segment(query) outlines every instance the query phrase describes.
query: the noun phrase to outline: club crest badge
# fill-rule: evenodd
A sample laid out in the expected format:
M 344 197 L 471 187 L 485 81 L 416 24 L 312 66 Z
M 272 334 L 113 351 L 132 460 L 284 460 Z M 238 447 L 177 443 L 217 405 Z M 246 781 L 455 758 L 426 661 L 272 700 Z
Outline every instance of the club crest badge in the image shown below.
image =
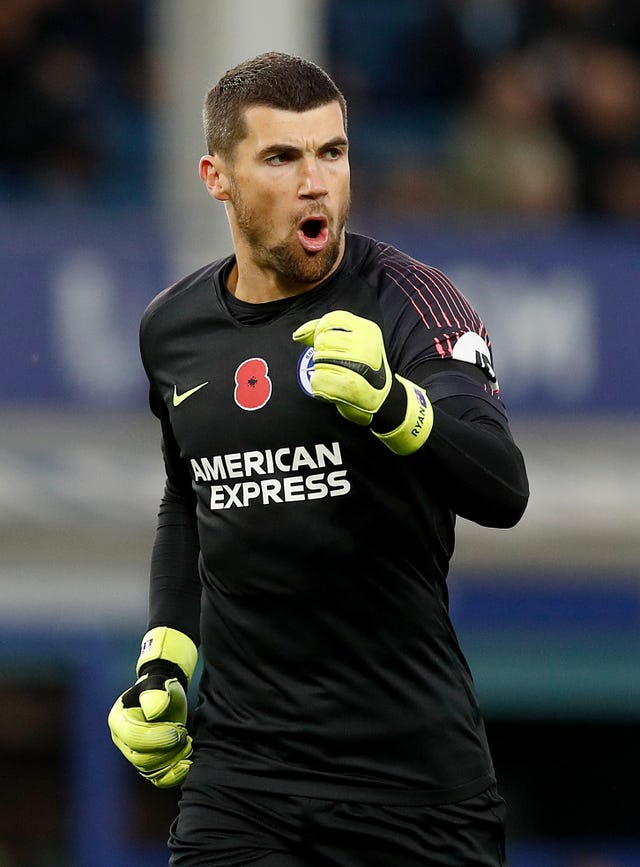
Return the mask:
M 308 396 L 313 397 L 310 381 L 310 377 L 313 370 L 314 351 L 312 347 L 308 347 L 302 354 L 299 359 L 297 369 L 297 376 L 300 387 Z

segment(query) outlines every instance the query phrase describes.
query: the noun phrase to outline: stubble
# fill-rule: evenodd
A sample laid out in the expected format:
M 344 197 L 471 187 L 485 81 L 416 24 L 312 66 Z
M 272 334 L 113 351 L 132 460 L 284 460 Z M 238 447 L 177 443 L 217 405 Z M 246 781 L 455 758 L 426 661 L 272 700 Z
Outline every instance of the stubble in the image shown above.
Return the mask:
M 329 274 L 335 265 L 341 252 L 341 243 L 351 204 L 348 198 L 335 222 L 335 230 L 330 232 L 330 240 L 324 249 L 315 253 L 309 253 L 301 246 L 297 236 L 297 230 L 300 218 L 291 224 L 288 236 L 284 241 L 278 244 L 268 244 L 269 225 L 264 216 L 247 206 L 236 184 L 232 182 L 231 199 L 238 229 L 252 251 L 252 256 L 257 265 L 277 273 L 283 282 L 290 285 L 318 284 Z M 314 205 L 313 213 L 318 213 L 318 207 Z M 324 212 L 331 224 L 330 216 Z

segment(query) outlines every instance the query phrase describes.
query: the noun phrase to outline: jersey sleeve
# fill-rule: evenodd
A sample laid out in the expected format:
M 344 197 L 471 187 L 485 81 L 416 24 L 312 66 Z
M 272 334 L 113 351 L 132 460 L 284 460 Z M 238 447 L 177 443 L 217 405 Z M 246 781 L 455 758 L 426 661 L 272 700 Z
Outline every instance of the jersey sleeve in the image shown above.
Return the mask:
M 445 367 L 449 375 L 439 380 L 432 401 L 471 387 L 463 379 L 468 365 L 482 372 L 482 378 L 472 377 L 471 382 L 477 393 L 482 392 L 498 402 L 499 390 L 489 334 L 477 311 L 442 271 L 407 257 L 389 256 L 384 264 L 383 307 L 385 311 L 385 334 L 390 363 L 394 371 L 414 381 L 419 381 L 427 370 L 436 373 L 441 367 L 440 362 L 461 362 L 461 364 Z M 462 380 L 453 375 L 456 369 Z
M 424 447 L 415 456 L 428 476 L 431 484 L 439 488 L 443 500 L 453 513 L 484 526 L 508 528 L 514 526 L 522 518 L 529 499 L 528 477 L 523 456 L 513 438 L 505 415 L 488 401 L 471 393 L 461 393 L 443 398 L 434 405 L 434 421 L 431 433 Z
M 144 339 L 145 316 L 141 328 L 141 351 L 143 363 L 150 381 L 149 402 L 151 410 L 160 421 L 162 452 L 166 477 L 159 509 L 150 564 L 148 627 L 169 626 L 186 634 L 198 645 L 199 635 L 201 587 L 198 565 L 200 550 L 196 516 L 196 502 L 187 468 L 181 457 L 171 426 L 167 408 L 153 381 L 148 347 Z
M 480 316 L 463 295 L 441 271 L 407 258 L 389 256 L 385 264 L 384 298 L 385 336 L 390 365 L 393 371 L 424 387 L 434 410 L 433 429 L 425 445 L 411 457 L 440 492 L 442 499 L 454 513 L 485 526 L 510 527 L 520 520 L 528 502 L 529 492 L 527 475 L 523 457 L 513 438 L 499 393 L 489 336 Z

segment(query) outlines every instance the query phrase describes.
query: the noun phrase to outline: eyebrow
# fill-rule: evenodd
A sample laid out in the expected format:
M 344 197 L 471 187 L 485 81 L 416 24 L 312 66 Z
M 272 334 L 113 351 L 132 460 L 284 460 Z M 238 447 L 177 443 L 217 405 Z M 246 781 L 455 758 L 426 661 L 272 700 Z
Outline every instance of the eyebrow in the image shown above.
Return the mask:
M 264 159 L 273 156 L 283 154 L 295 155 L 300 153 L 302 149 L 296 146 L 288 144 L 281 144 L 275 143 L 260 150 L 256 156 L 260 159 Z M 344 136 L 337 136 L 332 139 L 322 144 L 318 149 L 319 153 L 337 147 L 344 147 L 348 145 L 348 139 Z

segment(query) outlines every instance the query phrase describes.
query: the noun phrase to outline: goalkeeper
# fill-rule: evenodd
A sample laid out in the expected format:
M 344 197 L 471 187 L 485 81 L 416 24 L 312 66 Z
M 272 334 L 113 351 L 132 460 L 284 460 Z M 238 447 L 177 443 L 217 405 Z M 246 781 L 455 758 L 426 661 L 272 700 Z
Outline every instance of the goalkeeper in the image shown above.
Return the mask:
M 139 773 L 157 787 L 182 786 L 179 813 L 168 834 L 171 866 L 250 865 L 257 867 L 424 867 L 505 867 L 504 813 L 472 678 L 449 616 L 447 581 L 458 515 L 485 526 L 508 528 L 520 520 L 528 499 L 527 474 L 500 399 L 489 336 L 477 312 L 443 273 L 383 243 L 348 232 L 349 167 L 344 98 L 323 70 L 298 58 L 272 53 L 254 58 L 227 72 L 207 96 L 204 114 L 208 153 L 199 164 L 206 191 L 226 208 L 235 251 L 181 280 L 151 302 L 141 322 L 140 340 L 152 411 L 160 422 L 166 479 L 151 560 L 148 621 L 131 683 L 114 702 L 108 722 L 115 745 Z M 186 698 L 200 656 L 201 671 L 192 712 Z

